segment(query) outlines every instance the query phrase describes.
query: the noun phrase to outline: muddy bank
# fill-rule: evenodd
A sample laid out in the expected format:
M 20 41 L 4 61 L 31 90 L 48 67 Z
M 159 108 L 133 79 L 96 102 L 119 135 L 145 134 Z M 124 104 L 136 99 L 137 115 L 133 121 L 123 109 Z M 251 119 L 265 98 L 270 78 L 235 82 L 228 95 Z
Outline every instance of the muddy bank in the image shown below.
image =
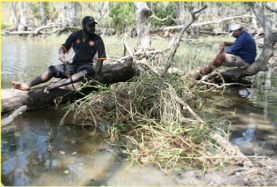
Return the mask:
M 187 172 L 179 173 L 179 180 L 176 181 L 181 185 L 197 186 L 201 185 L 206 186 L 277 186 L 277 160 L 275 159 L 273 160 L 265 160 L 257 162 L 254 167 L 238 167 L 233 169 L 229 169 L 220 171 L 216 171 L 210 172 L 206 174 L 194 172 Z

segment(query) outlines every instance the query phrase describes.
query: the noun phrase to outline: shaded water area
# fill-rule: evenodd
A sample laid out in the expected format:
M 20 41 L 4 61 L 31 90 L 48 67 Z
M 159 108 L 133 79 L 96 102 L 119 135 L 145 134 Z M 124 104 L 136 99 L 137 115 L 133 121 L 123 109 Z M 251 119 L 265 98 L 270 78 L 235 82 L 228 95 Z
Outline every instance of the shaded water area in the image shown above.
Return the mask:
M 72 124 L 72 119 L 68 118 L 63 126 L 59 125 L 62 118 L 65 113 L 62 106 L 58 108 L 49 108 L 26 112 L 21 115 L 1 131 L 1 176 L 3 185 L 20 186 L 78 186 L 91 185 L 98 186 L 102 185 L 117 186 L 157 186 L 182 185 L 188 179 L 180 178 L 179 173 L 183 171 L 176 171 L 168 176 L 156 167 L 150 167 L 140 168 L 132 164 L 131 160 L 126 160 L 119 155 L 115 156 L 118 151 L 102 139 L 104 135 L 99 129 L 77 127 Z M 271 75 L 271 90 L 263 90 L 252 88 L 235 87 L 227 90 L 223 94 L 217 93 L 206 95 L 206 103 L 216 100 L 212 106 L 219 110 L 216 114 L 204 113 L 198 114 L 205 120 L 212 120 L 221 118 L 227 118 L 223 125 L 231 134 L 231 142 L 238 146 L 246 155 L 267 155 L 275 158 L 277 154 L 276 140 L 272 141 L 277 135 L 277 73 Z M 10 88 L 10 81 L 30 81 L 45 70 L 50 64 L 58 64 L 58 46 L 29 43 L 23 41 L 11 42 L 1 41 L 1 62 L 2 66 L 1 77 L 2 89 Z M 194 181 L 191 185 L 202 185 L 201 181 Z

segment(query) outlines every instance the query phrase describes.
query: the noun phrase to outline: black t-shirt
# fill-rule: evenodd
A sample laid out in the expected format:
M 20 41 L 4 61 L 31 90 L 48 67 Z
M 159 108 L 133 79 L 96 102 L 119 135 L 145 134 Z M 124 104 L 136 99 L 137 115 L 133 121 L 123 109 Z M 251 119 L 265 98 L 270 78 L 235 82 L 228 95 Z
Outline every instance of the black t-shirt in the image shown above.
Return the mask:
M 62 45 L 66 52 L 68 53 L 68 52 L 72 46 L 73 48 L 73 57 L 71 61 L 70 62 L 77 65 L 80 64 L 84 64 L 93 63 L 93 59 L 97 54 L 97 60 L 105 60 L 106 58 L 105 48 L 104 43 L 102 39 L 99 35 L 95 34 L 91 35 L 85 40 L 84 41 L 83 36 L 82 29 L 78 31 L 71 34 L 63 45 Z

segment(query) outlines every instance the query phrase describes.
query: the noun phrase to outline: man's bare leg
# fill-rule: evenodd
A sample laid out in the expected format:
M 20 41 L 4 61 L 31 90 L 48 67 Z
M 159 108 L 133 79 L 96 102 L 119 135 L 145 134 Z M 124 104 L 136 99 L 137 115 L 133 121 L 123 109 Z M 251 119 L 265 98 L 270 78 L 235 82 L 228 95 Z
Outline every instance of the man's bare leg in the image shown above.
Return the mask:
M 11 82 L 14 88 L 17 89 L 26 91 L 30 90 L 31 87 L 48 81 L 54 76 L 53 72 L 50 70 L 49 70 L 45 72 L 33 80 L 27 83 L 22 83 L 13 81 Z
M 49 84 L 44 90 L 45 93 L 50 93 L 48 92 L 54 89 L 57 88 L 67 85 L 68 85 L 72 83 L 75 83 L 80 81 L 83 80 L 87 73 L 87 72 L 88 71 L 85 70 L 81 71 L 73 75 L 69 78 L 68 78 L 65 80 L 60 82 Z
M 220 50 L 220 52 L 213 61 L 209 63 L 207 67 L 201 68 L 200 71 L 202 74 L 206 75 L 212 72 L 213 68 L 216 68 L 222 65 L 226 57 L 226 51 L 222 50 Z

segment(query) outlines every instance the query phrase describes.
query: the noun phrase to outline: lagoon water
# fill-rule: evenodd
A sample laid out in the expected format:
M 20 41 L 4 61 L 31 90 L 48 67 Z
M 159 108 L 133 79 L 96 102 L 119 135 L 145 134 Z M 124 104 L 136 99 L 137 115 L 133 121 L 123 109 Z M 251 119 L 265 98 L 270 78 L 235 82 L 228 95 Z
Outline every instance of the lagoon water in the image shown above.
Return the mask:
M 21 115 L 1 131 L 1 172 L 2 184 L 10 186 L 72 186 L 83 186 L 88 185 L 103 186 L 158 186 L 181 185 L 176 175 L 166 175 L 157 167 L 145 168 L 139 168 L 123 158 L 113 156 L 116 150 L 103 140 L 103 133 L 98 130 L 94 133 L 94 129 L 78 127 L 72 124 L 72 119 L 68 118 L 62 127 L 59 122 L 65 113 L 62 106 L 58 108 L 54 107 L 26 112 Z M 223 94 L 209 94 L 206 99 L 217 100 L 216 106 L 220 111 L 218 116 L 209 116 L 205 114 L 199 114 L 203 119 L 225 117 L 229 117 L 225 125 L 231 133 L 231 142 L 238 146 L 247 155 L 260 155 L 277 156 L 277 146 L 263 141 L 269 137 L 277 137 L 277 73 L 271 75 L 271 90 L 265 90 L 254 88 L 245 89 L 240 87 L 232 88 Z M 10 80 L 26 82 L 31 80 L 44 71 L 49 65 L 58 64 L 58 52 L 59 46 L 30 43 L 25 41 L 7 42 L 2 39 L 1 48 L 1 89 L 11 88 Z M 50 143 L 53 152 L 48 151 Z M 53 136 L 49 140 L 49 135 Z

